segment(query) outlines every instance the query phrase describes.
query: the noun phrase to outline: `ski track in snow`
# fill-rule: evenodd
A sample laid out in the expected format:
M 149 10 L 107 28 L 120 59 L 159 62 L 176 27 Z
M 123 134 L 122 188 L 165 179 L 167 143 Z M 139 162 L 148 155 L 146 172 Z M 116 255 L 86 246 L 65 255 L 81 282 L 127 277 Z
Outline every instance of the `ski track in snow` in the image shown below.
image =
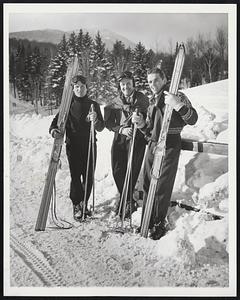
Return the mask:
M 57 230 L 52 228 L 51 217 L 48 218 L 47 227 L 44 232 L 38 232 L 34 230 L 43 190 L 45 175 L 47 171 L 53 141 L 48 132 L 48 128 L 53 116 L 30 115 L 21 113 L 11 115 L 10 120 L 10 232 L 34 251 L 38 252 L 61 277 L 67 286 L 84 287 L 197 287 L 228 287 L 228 175 L 227 165 L 222 166 L 221 156 L 208 155 L 222 169 L 221 173 L 216 173 L 217 167 L 211 172 L 201 163 L 201 158 L 197 158 L 195 153 L 182 151 L 172 199 L 183 200 L 190 205 L 194 205 L 223 216 L 222 220 L 210 220 L 207 215 L 184 210 L 178 207 L 169 208 L 168 220 L 171 229 L 159 242 L 143 238 L 132 232 L 121 234 L 113 232 L 117 220 L 111 217 L 114 201 L 119 196 L 111 174 L 110 153 L 113 134 L 106 130 L 97 134 L 98 144 L 98 157 L 96 171 L 96 197 L 94 218 L 83 223 L 76 223 L 72 217 L 72 206 L 69 197 L 69 187 L 70 179 L 64 146 L 61 157 L 61 167 L 58 171 L 56 178 L 57 190 L 57 216 L 74 224 L 71 230 Z M 195 126 L 195 131 L 191 128 L 185 130 L 184 135 L 197 137 L 199 139 L 217 140 L 221 133 L 227 130 L 226 123 L 226 114 L 221 113 L 215 116 L 203 106 L 197 108 L 202 118 Z M 11 276 L 11 286 L 44 286 L 42 282 L 15 252 L 11 250 L 10 254 Z M 194 177 L 194 172 L 189 179 L 189 187 L 185 181 L 185 167 L 189 162 L 192 169 L 196 167 L 201 170 L 201 174 Z M 133 215 L 133 227 L 140 225 L 141 207 Z M 210 119 L 207 130 L 203 124 Z

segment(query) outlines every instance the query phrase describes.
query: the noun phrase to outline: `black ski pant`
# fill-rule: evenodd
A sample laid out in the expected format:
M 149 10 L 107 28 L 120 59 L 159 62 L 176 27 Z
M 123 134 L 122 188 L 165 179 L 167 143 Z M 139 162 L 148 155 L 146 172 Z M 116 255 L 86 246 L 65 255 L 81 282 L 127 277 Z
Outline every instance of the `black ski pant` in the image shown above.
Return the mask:
M 131 144 L 131 140 L 122 135 L 118 135 L 117 139 L 113 141 L 111 152 L 111 157 L 112 171 L 115 182 L 118 190 L 120 194 L 120 200 L 122 194 L 127 168 Z M 141 168 L 145 150 L 146 143 L 143 137 L 136 137 L 134 144 L 133 156 L 132 165 L 132 178 L 129 184 L 128 195 L 127 202 L 129 203 L 132 196 L 130 193 L 134 188 L 136 184 Z M 120 201 L 119 201 L 116 208 L 118 208 Z
M 79 142 L 75 143 L 71 142 L 66 145 L 66 150 L 70 171 L 71 176 L 70 191 L 70 198 L 75 206 L 77 204 L 84 201 L 85 188 L 87 188 L 86 199 L 86 206 L 91 193 L 93 182 L 93 169 L 92 148 L 92 144 L 90 150 L 90 157 L 88 173 L 87 187 L 86 186 L 86 176 L 88 155 L 89 139 L 90 138 L 86 137 Z M 95 155 L 94 168 L 96 164 L 96 143 L 94 145 L 95 151 Z
M 149 228 L 151 229 L 155 225 L 159 224 L 160 222 L 164 222 L 169 206 L 175 179 L 177 171 L 179 158 L 181 149 L 181 139 L 179 135 L 175 135 L 171 137 L 170 143 L 167 143 L 166 153 L 165 157 L 163 161 L 162 172 L 158 181 L 152 210 L 151 215 Z M 151 171 L 154 157 L 153 152 L 157 142 L 149 142 L 146 155 L 143 174 L 144 178 L 144 185 L 143 183 L 144 194 L 142 216 L 143 217 L 147 200 L 148 193 L 151 179 Z

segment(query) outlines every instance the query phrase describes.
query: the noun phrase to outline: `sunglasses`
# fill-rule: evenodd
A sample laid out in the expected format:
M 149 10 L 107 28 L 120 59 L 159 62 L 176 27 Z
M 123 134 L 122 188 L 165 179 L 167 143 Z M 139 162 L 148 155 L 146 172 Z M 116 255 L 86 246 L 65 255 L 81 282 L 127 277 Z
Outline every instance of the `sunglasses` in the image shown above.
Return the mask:
M 118 81 L 122 81 L 121 80 L 126 78 L 127 79 L 133 79 L 133 76 L 131 72 L 130 71 L 126 71 L 124 72 L 118 77 Z
M 82 84 L 86 84 L 86 78 L 84 76 L 80 75 L 77 75 L 72 78 L 72 83 L 75 84 L 80 81 Z

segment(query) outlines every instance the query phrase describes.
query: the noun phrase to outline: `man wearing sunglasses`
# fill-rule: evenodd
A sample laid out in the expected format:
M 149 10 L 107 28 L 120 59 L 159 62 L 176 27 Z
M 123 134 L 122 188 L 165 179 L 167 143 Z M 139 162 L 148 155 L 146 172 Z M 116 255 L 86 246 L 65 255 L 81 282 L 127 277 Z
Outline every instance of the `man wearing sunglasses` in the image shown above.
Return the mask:
M 117 187 L 120 194 L 120 198 L 115 207 L 115 213 L 118 214 L 119 210 L 120 201 L 123 189 L 127 168 L 130 148 L 133 135 L 133 125 L 131 119 L 133 113 L 137 108 L 140 111 L 145 119 L 149 102 L 147 97 L 142 93 L 136 90 L 134 78 L 132 73 L 128 71 L 124 71 L 118 78 L 118 86 L 119 96 L 112 102 L 122 104 L 118 107 L 111 107 L 111 105 L 105 109 L 105 127 L 114 132 L 114 137 L 111 150 L 112 173 Z M 144 155 L 146 143 L 143 133 L 137 129 L 134 145 L 132 164 L 132 179 L 130 183 L 129 191 L 133 191 L 136 184 L 141 167 Z M 127 207 L 125 216 L 129 217 L 131 212 L 135 211 L 137 209 L 136 204 L 129 192 L 127 200 Z M 132 202 L 130 206 L 130 201 Z

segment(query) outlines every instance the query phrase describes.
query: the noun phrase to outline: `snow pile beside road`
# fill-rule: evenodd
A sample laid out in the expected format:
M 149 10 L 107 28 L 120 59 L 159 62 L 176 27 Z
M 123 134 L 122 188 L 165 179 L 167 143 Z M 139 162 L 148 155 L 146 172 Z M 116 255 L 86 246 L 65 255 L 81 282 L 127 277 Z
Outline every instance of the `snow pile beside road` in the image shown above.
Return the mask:
M 190 100 L 192 104 L 196 109 L 198 113 L 199 117 L 197 123 L 193 126 L 185 126 L 185 127 L 182 133 L 182 137 L 196 139 L 202 141 L 206 141 L 215 140 L 223 142 L 228 143 L 227 134 L 222 132 L 227 131 L 228 125 L 228 79 L 195 87 L 187 89 L 182 91 Z M 219 138 L 218 140 L 218 135 L 222 133 Z
M 53 116 L 43 117 L 40 115 L 33 114 L 32 116 L 26 115 L 28 114 L 17 114 L 12 116 L 10 120 L 10 133 L 14 135 L 15 136 L 27 139 L 27 138 L 32 139 L 39 137 L 42 138 L 48 136 L 49 136 L 48 129 L 51 122 L 53 118 Z

